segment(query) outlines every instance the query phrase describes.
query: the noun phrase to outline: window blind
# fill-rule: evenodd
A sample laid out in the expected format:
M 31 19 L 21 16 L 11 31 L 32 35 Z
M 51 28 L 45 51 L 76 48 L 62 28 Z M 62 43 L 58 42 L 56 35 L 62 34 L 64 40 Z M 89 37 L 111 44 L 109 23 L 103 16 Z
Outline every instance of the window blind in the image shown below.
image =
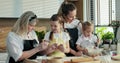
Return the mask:
M 13 0 L 0 0 L 0 17 L 9 17 L 14 15 L 13 11 L 14 9 L 14 5 L 13 7 L 14 3 Z
M 109 0 L 100 0 L 100 25 L 108 25 L 109 23 Z
M 0 5 L 0 17 L 18 17 L 23 13 L 26 11 L 33 11 L 38 17 L 39 18 L 50 18 L 51 16 L 52 15 L 56 13 L 57 13 L 58 10 L 60 6 L 62 1 L 60 0 L 0 0 L 1 4 Z

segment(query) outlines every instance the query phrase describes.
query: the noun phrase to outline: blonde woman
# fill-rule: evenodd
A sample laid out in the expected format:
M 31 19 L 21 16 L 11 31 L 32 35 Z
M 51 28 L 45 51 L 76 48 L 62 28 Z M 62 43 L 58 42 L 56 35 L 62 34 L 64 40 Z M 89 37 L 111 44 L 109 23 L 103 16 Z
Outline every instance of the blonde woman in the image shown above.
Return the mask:
M 36 58 L 36 54 L 41 51 L 45 50 L 47 47 L 47 43 L 44 42 L 44 43 L 39 44 L 36 34 L 34 30 L 34 28 L 37 22 L 37 17 L 32 11 L 28 11 L 24 13 L 23 13 L 21 17 L 17 20 L 12 29 L 11 32 L 8 33 L 7 39 L 6 43 L 7 41 L 7 45 L 8 57 L 6 63 L 20 63 L 25 59 L 27 58 L 34 59 Z

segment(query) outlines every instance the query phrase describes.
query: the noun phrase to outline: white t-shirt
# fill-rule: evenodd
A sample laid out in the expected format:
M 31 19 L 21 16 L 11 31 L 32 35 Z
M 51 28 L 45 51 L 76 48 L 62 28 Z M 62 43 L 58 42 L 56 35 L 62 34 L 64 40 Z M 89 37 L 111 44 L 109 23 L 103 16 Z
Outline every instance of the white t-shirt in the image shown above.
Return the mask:
M 96 36 L 92 34 L 90 37 L 86 37 L 82 34 L 78 39 L 76 43 L 76 44 L 81 46 L 85 48 L 90 47 L 94 47 L 96 45 L 93 43 L 97 42 L 97 37 Z
M 54 38 L 59 38 L 60 36 L 62 36 L 62 38 L 64 42 L 68 42 L 70 40 L 70 37 L 69 36 L 68 33 L 65 32 L 61 32 L 61 34 L 60 33 L 53 33 Z M 45 34 L 45 36 L 44 36 L 44 40 L 46 40 L 46 41 L 50 41 L 49 36 L 50 36 L 50 31 Z M 62 35 L 61 35 L 62 34 Z
M 82 25 L 78 23 L 80 23 L 80 21 L 76 19 L 75 19 L 70 23 L 64 23 L 64 28 L 73 28 L 77 27 L 78 31 L 78 35 L 79 37 L 81 33 L 81 29 Z
M 39 43 L 36 33 L 34 31 L 30 31 L 32 32 L 29 32 L 28 36 L 27 34 L 25 35 L 20 36 L 13 32 L 9 32 L 9 34 L 8 34 L 6 42 L 7 42 L 7 47 L 8 57 L 6 63 L 8 63 L 10 58 L 10 57 L 14 57 L 13 58 L 16 62 L 21 56 L 23 52 L 24 47 L 23 49 L 24 45 L 23 47 L 24 44 L 24 40 L 30 40 L 37 39 L 35 40 Z M 28 37 L 29 35 L 29 39 Z

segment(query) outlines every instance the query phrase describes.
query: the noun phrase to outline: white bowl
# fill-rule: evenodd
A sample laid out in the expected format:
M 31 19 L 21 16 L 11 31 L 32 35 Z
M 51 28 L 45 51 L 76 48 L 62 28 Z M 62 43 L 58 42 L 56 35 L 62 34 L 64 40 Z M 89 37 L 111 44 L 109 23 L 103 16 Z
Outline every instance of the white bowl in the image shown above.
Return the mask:
M 98 48 L 91 48 L 87 49 L 88 51 L 88 55 L 92 56 L 96 56 L 101 54 L 102 50 Z

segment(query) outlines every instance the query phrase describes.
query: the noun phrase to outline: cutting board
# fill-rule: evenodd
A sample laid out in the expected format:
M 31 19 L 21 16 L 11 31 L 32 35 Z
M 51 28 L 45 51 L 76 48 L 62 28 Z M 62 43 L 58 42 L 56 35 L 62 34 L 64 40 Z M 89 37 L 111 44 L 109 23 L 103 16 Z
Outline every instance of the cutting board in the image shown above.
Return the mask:
M 65 63 L 100 63 L 100 61 L 99 60 L 95 60 L 91 57 L 68 57 L 66 58 L 70 60 L 67 60 L 63 62 Z
M 114 56 L 110 57 L 114 60 L 120 61 L 120 53 L 119 55 Z
M 79 58 L 75 58 L 71 59 L 71 62 L 86 62 L 93 61 L 95 60 L 91 57 L 77 57 Z
M 82 62 L 74 62 L 66 61 L 63 63 L 100 63 L 100 61 L 96 60 L 98 61 L 94 61 Z

